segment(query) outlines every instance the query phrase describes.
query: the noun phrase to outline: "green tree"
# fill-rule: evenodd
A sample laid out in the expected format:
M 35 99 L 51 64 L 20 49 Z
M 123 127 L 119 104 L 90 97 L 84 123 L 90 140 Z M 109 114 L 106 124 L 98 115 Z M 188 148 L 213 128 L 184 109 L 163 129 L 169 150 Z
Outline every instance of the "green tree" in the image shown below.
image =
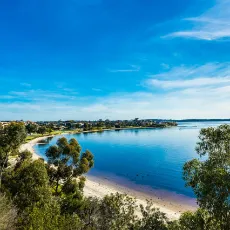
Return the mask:
M 68 142 L 66 138 L 62 137 L 57 141 L 57 145 L 52 146 L 46 151 L 46 155 L 48 159 L 48 163 L 47 168 L 50 179 L 51 184 L 54 186 L 56 195 L 60 193 L 58 192 L 59 187 L 64 188 L 60 184 L 65 185 L 65 183 L 69 183 L 73 177 L 77 177 L 89 171 L 89 169 L 93 166 L 94 162 L 93 160 L 93 156 L 91 152 L 87 150 L 81 154 L 81 148 L 79 144 L 76 139 L 72 139 Z
M 196 150 L 200 157 L 204 157 L 201 159 L 194 159 L 188 162 L 184 166 L 184 178 L 186 182 L 186 185 L 191 187 L 196 195 L 199 206 L 203 209 L 207 210 L 210 216 L 215 219 L 221 223 L 221 229 L 229 229 L 230 223 L 230 172 L 230 125 L 222 125 L 216 128 L 209 128 L 200 130 L 199 140 L 200 140 L 197 144 Z
M 200 209 L 198 209 L 195 213 L 189 212 L 187 212 L 183 213 L 179 219 L 179 220 L 171 222 L 168 226 L 168 230 L 221 230 L 220 225 L 220 223 L 213 218 L 207 211 Z
M 166 216 L 166 214 L 161 212 L 157 209 L 153 207 L 153 203 L 150 201 L 148 201 L 146 206 L 140 205 L 141 212 L 142 216 L 142 218 L 137 221 L 136 229 L 141 230 L 167 230 L 167 225 L 168 219 Z
M 108 230 L 106 229 L 115 230 L 129 230 L 133 229 L 137 219 L 135 212 L 136 208 L 135 199 L 123 194 L 116 193 L 116 194 L 107 195 L 103 199 L 99 199 L 95 197 L 85 198 L 81 206 L 77 212 L 79 216 L 82 221 L 84 230 L 92 229 L 99 230 Z
M 117 193 L 115 194 L 107 195 L 102 199 L 99 212 L 99 216 L 98 221 L 100 224 L 102 230 L 104 230 L 108 229 L 115 230 L 121 229 L 122 230 L 129 229 L 133 226 L 135 222 L 137 217 L 135 214 L 136 204 L 136 200 L 126 195 Z
M 0 229 L 3 230 L 12 230 L 16 229 L 17 211 L 17 210 L 12 203 L 5 195 L 1 194 L 0 195 Z
M 31 209 L 33 210 L 28 210 L 22 214 L 20 216 L 19 221 L 18 219 L 17 229 L 22 230 L 29 230 L 33 229 L 40 230 L 74 230 L 81 229 L 82 226 L 81 221 L 77 215 L 76 214 L 72 215 L 62 215 L 61 212 L 60 206 L 57 200 L 55 199 L 51 199 L 51 200 L 47 202 L 44 206 L 35 206 Z
M 19 153 L 17 159 L 16 163 L 14 167 L 14 171 L 15 171 L 19 168 L 20 168 L 23 163 L 24 162 L 28 160 L 29 161 L 33 160 L 32 159 L 32 153 L 30 151 L 26 150 L 24 151 Z
M 20 122 L 13 122 L 8 125 L 8 126 L 0 128 L 0 188 L 1 190 L 2 178 L 5 169 L 8 165 L 8 160 L 9 156 L 12 156 L 18 154 L 20 145 L 25 141 L 26 135 L 26 130 L 24 124 Z
M 90 129 L 89 125 L 86 121 L 83 126 L 83 130 L 86 131 Z
M 47 128 L 47 131 L 50 135 L 53 131 L 53 129 L 51 128 Z
M 14 202 L 21 211 L 23 211 L 27 208 L 35 207 L 33 206 L 37 205 L 43 206 L 43 205 L 50 200 L 51 196 L 51 191 L 49 187 L 49 180 L 45 166 L 44 161 L 41 159 L 33 161 L 29 160 L 25 160 L 20 163 L 21 164 L 17 163 L 15 169 L 10 170 L 9 174 L 5 176 L 3 181 L 5 186 L 8 190 L 13 198 L 14 198 Z
M 38 130 L 38 126 L 37 125 L 32 123 L 28 123 L 25 127 L 26 127 L 26 129 L 29 134 L 34 133 L 36 133 Z
M 45 126 L 41 126 L 39 127 L 37 132 L 40 134 L 44 135 L 46 133 L 47 129 Z

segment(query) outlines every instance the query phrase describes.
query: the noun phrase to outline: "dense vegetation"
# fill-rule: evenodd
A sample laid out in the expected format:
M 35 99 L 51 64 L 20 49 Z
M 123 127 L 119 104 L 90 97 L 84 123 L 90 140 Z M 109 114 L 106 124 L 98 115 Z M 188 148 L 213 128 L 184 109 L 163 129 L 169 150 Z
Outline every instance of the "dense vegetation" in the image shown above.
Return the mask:
M 86 131 L 100 130 L 107 129 L 114 129 L 136 127 L 163 127 L 177 126 L 177 123 L 172 121 L 167 121 L 157 120 L 147 119 L 141 120 L 137 118 L 136 118 L 132 120 L 118 120 L 112 121 L 107 119 L 105 120 L 99 119 L 101 120 L 95 121 L 76 121 L 72 120 L 64 121 L 57 121 L 35 122 L 27 122 L 26 125 L 26 129 L 29 134 L 36 133 L 44 135 L 46 133 L 52 133 L 53 131 L 64 130 Z
M 196 149 L 201 158 L 189 161 L 184 166 L 184 177 L 187 186 L 191 187 L 196 195 L 200 208 L 194 213 L 188 212 L 183 214 L 178 221 L 169 221 L 165 214 L 154 208 L 150 201 L 146 207 L 140 206 L 142 217 L 137 217 L 135 211 L 137 207 L 134 199 L 122 194 L 112 194 L 100 199 L 93 197 L 84 197 L 83 191 L 85 179 L 83 175 L 94 165 L 93 154 L 89 151 L 82 153 L 79 143 L 74 139 L 68 141 L 64 138 L 59 139 L 56 145 L 49 148 L 46 153 L 49 162 L 45 163 L 42 159 L 32 161 L 32 154 L 27 151 L 19 153 L 18 148 L 24 141 L 26 137 L 26 129 L 23 123 L 11 123 L 10 125 L 0 128 L 0 208 L 0 229 L 46 230 L 138 230 L 229 230 L 230 222 L 230 151 L 230 126 L 224 125 L 217 128 L 209 128 L 201 130 Z M 10 159 L 17 154 L 16 162 Z
M 160 120 L 148 119 L 140 120 L 136 118 L 132 120 L 120 120 L 112 121 L 107 119 L 102 121 L 102 119 L 95 121 L 76 121 L 72 120 L 62 121 L 42 121 L 44 122 L 21 121 L 21 125 L 24 123 L 26 130 L 27 134 L 28 134 L 25 141 L 28 142 L 36 138 L 44 136 L 53 135 L 58 135 L 64 133 L 69 133 L 92 132 L 101 132 L 105 130 L 112 129 L 138 128 L 164 128 L 168 127 L 177 126 L 177 123 L 173 121 Z M 11 122 L 2 122 L 6 126 Z M 1 127 L 1 121 L 0 124 Z

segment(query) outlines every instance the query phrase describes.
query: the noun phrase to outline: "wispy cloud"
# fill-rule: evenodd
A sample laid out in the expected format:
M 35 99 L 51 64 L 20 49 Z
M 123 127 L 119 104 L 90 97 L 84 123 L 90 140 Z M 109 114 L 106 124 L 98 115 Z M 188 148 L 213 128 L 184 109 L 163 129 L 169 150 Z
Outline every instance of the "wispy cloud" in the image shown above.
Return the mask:
M 156 87 L 165 89 L 184 88 L 198 87 L 211 86 L 217 87 L 223 85 L 230 84 L 230 63 L 224 63 L 220 64 L 216 63 L 210 63 L 205 65 L 188 67 L 185 66 L 175 67 L 168 71 L 159 74 L 151 75 L 150 74 L 150 78 L 144 81 L 144 85 L 150 87 Z
M 230 75 L 230 63 L 208 63 L 203 65 L 187 66 L 183 65 L 175 67 L 174 67 L 164 72 L 157 74 L 149 75 L 153 79 L 172 79 L 174 80 L 183 78 L 187 78 L 206 77 L 216 77 L 217 75 L 221 77 L 225 77 Z
M 8 95 L 0 95 L 0 99 L 14 99 L 15 97 L 16 96 Z
M 139 72 L 140 70 L 140 66 L 134 65 L 130 65 L 129 67 L 131 68 L 123 69 L 109 69 L 109 72 L 114 73 L 130 72 Z
M 61 101 L 54 103 L 50 101 L 20 102 L 4 103 L 0 102 L 0 110 L 5 112 L 1 114 L 1 119 L 14 119 L 16 113 L 19 118 L 39 120 L 77 119 L 84 119 L 89 120 L 102 118 L 103 119 L 131 119 L 135 117 L 146 118 L 170 118 L 174 119 L 187 118 L 224 118 L 229 117 L 230 111 L 229 103 L 230 99 L 230 86 L 223 86 L 216 88 L 205 87 L 199 88 L 182 89 L 175 92 L 167 92 L 163 94 L 141 92 L 113 94 L 105 97 L 97 98 L 89 103 L 79 104 L 75 101 Z
M 225 83 L 230 83 L 230 76 L 228 77 L 227 77 L 207 78 L 197 78 L 189 80 L 176 80 L 172 81 L 168 80 L 164 80 L 152 79 L 148 81 L 148 84 L 152 86 L 159 87 L 167 89 L 180 88 L 203 87 L 201 86 L 210 86 L 214 85 L 214 86 Z
M 191 18 L 185 18 L 184 21 L 187 21 L 190 27 L 190 29 L 186 30 L 180 30 L 169 34 L 163 37 L 180 37 L 196 39 L 205 40 L 210 40 L 208 41 L 222 39 L 226 38 L 230 38 L 230 0 L 217 0 L 216 5 L 199 16 Z
M 11 91 L 7 94 L 10 96 L 15 98 L 16 99 L 25 99 L 31 101 L 51 100 L 72 100 L 76 99 L 76 93 L 68 91 L 65 92 L 65 90 L 62 92 L 48 91 L 37 89 L 39 90 L 34 90 L 16 91 Z

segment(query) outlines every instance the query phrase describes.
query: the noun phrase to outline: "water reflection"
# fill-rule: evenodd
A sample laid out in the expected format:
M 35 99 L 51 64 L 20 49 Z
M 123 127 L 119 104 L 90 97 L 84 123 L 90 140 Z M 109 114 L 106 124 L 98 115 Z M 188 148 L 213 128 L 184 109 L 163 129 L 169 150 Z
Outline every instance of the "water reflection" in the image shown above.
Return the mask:
M 36 143 L 40 144 L 49 144 L 49 142 L 54 138 L 50 136 L 51 137 L 47 137 L 46 139 L 41 140 Z

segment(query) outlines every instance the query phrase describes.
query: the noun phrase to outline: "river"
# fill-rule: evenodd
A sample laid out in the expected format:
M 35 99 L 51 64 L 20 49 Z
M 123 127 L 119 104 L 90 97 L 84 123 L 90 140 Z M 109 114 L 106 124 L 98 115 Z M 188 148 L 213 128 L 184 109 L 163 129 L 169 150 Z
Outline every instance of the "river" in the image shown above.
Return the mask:
M 196 142 L 198 141 L 199 129 L 207 127 L 215 127 L 221 124 L 230 122 L 180 122 L 178 127 L 149 129 L 134 129 L 118 130 L 91 133 L 71 134 L 65 135 L 68 139 L 72 138 L 76 138 L 82 147 L 83 151 L 88 149 L 94 154 L 95 160 L 95 166 L 89 173 L 89 175 L 108 179 L 115 182 L 132 187 L 146 187 L 157 190 L 168 191 L 173 193 L 180 194 L 190 197 L 194 197 L 192 190 L 185 187 L 185 183 L 182 178 L 183 166 L 185 162 L 194 158 L 199 158 L 195 151 Z M 45 158 L 45 151 L 50 145 L 54 145 L 60 136 L 56 136 L 45 143 L 36 145 L 35 149 L 38 154 Z

